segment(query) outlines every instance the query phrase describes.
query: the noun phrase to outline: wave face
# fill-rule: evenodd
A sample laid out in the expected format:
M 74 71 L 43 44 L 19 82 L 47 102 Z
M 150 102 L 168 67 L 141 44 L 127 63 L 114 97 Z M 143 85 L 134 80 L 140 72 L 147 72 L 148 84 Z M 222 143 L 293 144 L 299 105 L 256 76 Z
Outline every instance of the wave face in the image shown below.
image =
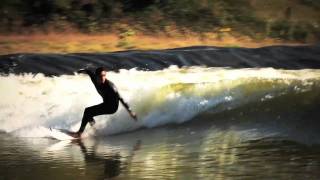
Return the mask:
M 244 48 L 201 47 L 191 47 L 166 50 L 144 51 L 133 51 L 93 54 L 86 54 L 82 53 L 72 54 L 17 54 L 0 56 L 0 73 L 5 74 L 41 73 L 48 76 L 55 75 L 71 75 L 77 70 L 81 68 L 103 66 L 108 68 L 109 70 L 116 71 L 120 69 L 129 69 L 136 68 L 139 70 L 161 70 L 173 65 L 180 67 L 198 66 L 215 67 L 248 68 L 258 68 L 269 67 L 285 69 L 320 69 L 320 45 L 316 46 L 299 46 L 295 47 L 281 46 L 266 47 L 254 49 Z
M 106 135 L 120 133 L 142 128 L 150 128 L 170 124 L 178 124 L 190 121 L 194 123 L 207 122 L 228 123 L 228 118 L 219 121 L 219 116 L 228 117 L 233 120 L 235 116 L 238 124 L 248 124 L 256 123 L 262 126 L 276 122 L 281 122 L 286 126 L 293 124 L 302 129 L 302 125 L 311 124 L 307 127 L 319 129 L 318 114 L 317 109 L 320 101 L 320 70 L 305 69 L 301 70 L 278 70 L 271 68 L 256 68 L 238 69 L 197 67 L 181 68 L 174 66 L 165 69 L 156 71 L 145 71 L 134 69 L 127 70 L 123 69 L 116 72 L 108 72 L 108 78 L 115 83 L 120 93 L 138 115 L 139 119 L 137 123 L 130 118 L 122 106 L 114 115 L 104 115 L 95 117 L 96 121 L 96 135 Z M 0 131 L 24 137 L 48 137 L 49 127 L 62 128 L 77 130 L 85 107 L 100 103 L 101 99 L 86 75 L 65 75 L 49 77 L 42 74 L 22 74 L 18 75 L 11 74 L 0 77 L 0 106 L 1 110 L 0 117 Z M 86 135 L 91 136 L 93 128 L 87 128 Z

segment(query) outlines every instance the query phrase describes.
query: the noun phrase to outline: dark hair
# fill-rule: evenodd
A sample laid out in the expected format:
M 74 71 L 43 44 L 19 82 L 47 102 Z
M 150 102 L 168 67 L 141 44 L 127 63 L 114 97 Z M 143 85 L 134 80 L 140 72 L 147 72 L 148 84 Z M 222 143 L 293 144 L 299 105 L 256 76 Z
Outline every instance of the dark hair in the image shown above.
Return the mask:
M 107 71 L 106 68 L 102 67 L 98 67 L 95 71 L 96 76 L 97 75 L 100 75 L 102 71 Z

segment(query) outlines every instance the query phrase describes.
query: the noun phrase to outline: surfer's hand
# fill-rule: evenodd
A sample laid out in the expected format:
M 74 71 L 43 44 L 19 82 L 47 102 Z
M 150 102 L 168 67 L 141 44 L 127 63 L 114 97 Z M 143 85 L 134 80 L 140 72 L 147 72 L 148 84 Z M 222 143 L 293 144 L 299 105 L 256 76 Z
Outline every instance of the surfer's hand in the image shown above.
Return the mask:
M 86 73 L 87 70 L 85 69 L 80 69 L 76 72 L 79 73 Z
M 136 121 L 137 121 L 137 117 L 136 113 L 132 112 L 130 114 L 132 118 Z

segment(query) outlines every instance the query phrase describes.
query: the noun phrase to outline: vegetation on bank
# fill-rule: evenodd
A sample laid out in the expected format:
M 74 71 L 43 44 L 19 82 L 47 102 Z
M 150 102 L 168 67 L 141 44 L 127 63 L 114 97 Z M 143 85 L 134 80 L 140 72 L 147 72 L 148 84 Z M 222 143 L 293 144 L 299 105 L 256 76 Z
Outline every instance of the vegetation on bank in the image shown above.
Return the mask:
M 149 45 L 143 45 L 136 42 L 142 37 L 151 41 L 144 44 L 154 42 L 148 37 L 162 38 L 164 43 L 166 38 L 186 44 L 193 38 L 191 45 L 201 45 L 224 44 L 228 46 L 240 46 L 244 43 L 270 41 L 268 40 L 290 43 L 309 43 L 320 42 L 320 1 L 308 0 L 270 0 L 266 1 L 256 0 L 132 0 L 1 0 L 0 5 L 0 43 L 0 51 L 5 51 L 11 48 L 14 44 L 23 46 L 24 42 L 32 42 L 36 48 L 38 42 L 42 46 L 61 47 L 59 38 L 52 39 L 52 43 L 47 40 L 38 41 L 39 38 L 33 37 L 37 42 L 32 41 L 32 37 L 27 37 L 31 34 L 39 35 L 61 34 L 80 35 L 95 44 L 92 49 L 99 49 L 97 46 L 110 50 L 117 50 L 139 48 L 150 49 Z M 107 45 L 95 40 L 91 36 L 104 38 L 108 41 L 114 40 L 117 42 Z M 77 43 L 73 43 L 68 49 L 74 49 Z M 171 44 L 163 47 L 168 48 L 175 47 Z M 76 42 L 81 42 L 81 40 L 75 40 L 68 43 Z M 20 35 L 15 40 L 15 35 Z M 241 42 L 233 43 L 232 40 Z
M 97 35 L 77 34 L 51 34 L 21 35 L 0 36 L 0 55 L 6 54 L 23 53 L 78 53 L 82 52 L 91 53 L 99 53 L 137 49 L 142 50 L 152 50 L 176 48 L 191 46 L 211 46 L 230 47 L 234 48 L 239 47 L 247 47 L 252 48 L 276 45 L 301 45 L 301 43 L 286 42 L 284 41 L 273 39 L 265 39 L 262 41 L 253 40 L 247 37 L 237 37 L 226 35 L 221 39 L 217 39 L 218 35 L 210 34 L 210 38 L 203 39 L 202 37 L 196 35 L 192 35 L 185 37 L 152 36 L 140 35 L 129 36 L 125 39 L 120 39 L 118 34 Z

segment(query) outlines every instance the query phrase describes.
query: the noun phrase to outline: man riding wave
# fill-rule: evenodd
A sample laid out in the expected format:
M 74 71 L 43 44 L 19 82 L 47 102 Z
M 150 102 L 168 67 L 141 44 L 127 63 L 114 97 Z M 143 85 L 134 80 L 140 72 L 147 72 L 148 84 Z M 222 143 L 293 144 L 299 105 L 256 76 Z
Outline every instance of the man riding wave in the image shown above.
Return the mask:
M 112 114 L 116 112 L 118 110 L 119 102 L 120 101 L 134 120 L 137 120 L 137 117 L 135 113 L 131 110 L 129 106 L 118 93 L 117 89 L 113 83 L 109 80 L 106 77 L 107 72 L 105 68 L 101 67 L 100 67 L 95 70 L 95 73 L 87 69 L 81 69 L 77 72 L 80 73 L 85 73 L 89 75 L 97 91 L 101 96 L 103 100 L 103 102 L 97 105 L 85 108 L 80 128 L 79 129 L 76 133 L 72 134 L 70 134 L 74 137 L 80 137 L 89 121 L 90 125 L 94 125 L 96 121 L 92 118 L 95 116 L 106 114 Z

